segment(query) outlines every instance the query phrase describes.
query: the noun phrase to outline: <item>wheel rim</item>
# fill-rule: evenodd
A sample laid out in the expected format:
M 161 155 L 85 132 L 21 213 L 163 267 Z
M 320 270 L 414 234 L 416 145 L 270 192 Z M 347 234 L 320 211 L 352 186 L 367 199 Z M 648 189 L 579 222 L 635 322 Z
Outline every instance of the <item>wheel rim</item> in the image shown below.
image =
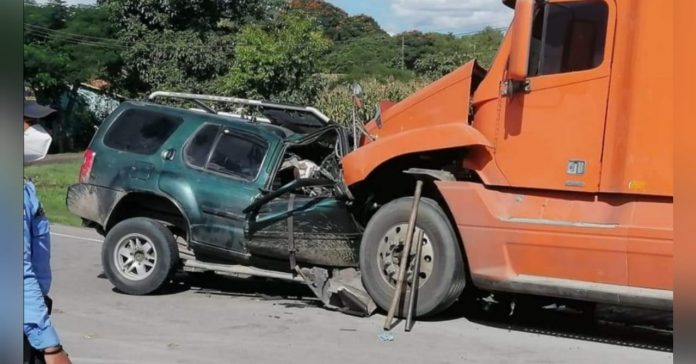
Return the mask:
M 393 288 L 396 286 L 398 274 L 403 255 L 404 244 L 406 240 L 407 227 L 408 225 L 404 223 L 390 227 L 380 240 L 376 258 L 380 273 L 385 282 Z M 419 273 L 418 287 L 421 288 L 429 280 L 433 270 L 434 262 L 434 254 L 433 245 L 428 235 L 424 233 L 423 238 L 421 242 L 422 246 Z M 412 281 L 414 271 L 415 257 L 417 245 L 412 243 L 409 259 L 409 265 L 406 272 L 406 282 L 409 287 Z M 414 235 L 423 229 L 416 227 Z
M 139 281 L 144 279 L 151 275 L 157 263 L 157 252 L 154 245 L 149 238 L 140 234 L 129 234 L 124 237 L 118 242 L 114 251 L 113 257 L 115 265 L 119 273 L 129 280 Z

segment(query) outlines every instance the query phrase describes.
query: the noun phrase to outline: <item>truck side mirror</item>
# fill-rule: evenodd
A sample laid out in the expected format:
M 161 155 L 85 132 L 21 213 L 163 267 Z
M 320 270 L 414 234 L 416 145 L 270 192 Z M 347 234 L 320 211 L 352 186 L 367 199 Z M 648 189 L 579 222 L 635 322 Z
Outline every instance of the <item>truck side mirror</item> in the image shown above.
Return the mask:
M 515 81 L 523 81 L 527 78 L 532 30 L 534 11 L 534 0 L 516 0 L 515 13 L 511 29 L 512 33 L 512 42 L 510 54 L 508 71 L 509 79 Z

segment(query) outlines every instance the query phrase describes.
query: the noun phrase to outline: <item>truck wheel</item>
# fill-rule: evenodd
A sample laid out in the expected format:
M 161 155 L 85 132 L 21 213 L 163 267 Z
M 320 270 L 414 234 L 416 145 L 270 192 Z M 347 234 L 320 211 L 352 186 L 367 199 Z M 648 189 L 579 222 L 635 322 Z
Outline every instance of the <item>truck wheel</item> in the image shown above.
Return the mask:
M 422 198 L 419 205 L 416 230 L 424 229 L 418 287 L 415 316 L 426 316 L 436 314 L 450 307 L 461 294 L 466 283 L 464 262 L 456 235 L 444 212 L 433 199 Z M 405 197 L 393 201 L 381 207 L 368 223 L 361 242 L 360 255 L 360 265 L 363 284 L 370 295 L 380 308 L 388 310 L 391 303 L 403 254 L 403 243 L 406 238 L 407 227 L 413 201 L 413 197 Z M 404 291 L 409 289 L 414 267 L 412 259 L 407 270 L 407 284 Z M 406 299 L 402 299 L 401 304 L 397 311 L 397 316 L 405 316 L 407 309 Z M 414 243 L 410 254 L 415 257 L 416 247 Z
M 132 218 L 120 222 L 109 231 L 104 240 L 101 257 L 104 271 L 111 283 L 119 290 L 127 294 L 136 295 L 143 295 L 151 293 L 161 288 L 171 277 L 175 271 L 178 258 L 178 249 L 173 235 L 165 226 L 154 220 L 146 218 Z

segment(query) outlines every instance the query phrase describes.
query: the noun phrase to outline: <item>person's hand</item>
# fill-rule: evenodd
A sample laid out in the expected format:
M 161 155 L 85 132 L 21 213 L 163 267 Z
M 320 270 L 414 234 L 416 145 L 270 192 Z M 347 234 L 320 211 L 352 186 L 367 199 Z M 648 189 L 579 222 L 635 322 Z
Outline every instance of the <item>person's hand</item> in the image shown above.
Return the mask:
M 68 355 L 64 350 L 59 353 L 48 355 L 44 355 L 45 363 L 48 364 L 72 364 L 71 360 L 69 359 Z

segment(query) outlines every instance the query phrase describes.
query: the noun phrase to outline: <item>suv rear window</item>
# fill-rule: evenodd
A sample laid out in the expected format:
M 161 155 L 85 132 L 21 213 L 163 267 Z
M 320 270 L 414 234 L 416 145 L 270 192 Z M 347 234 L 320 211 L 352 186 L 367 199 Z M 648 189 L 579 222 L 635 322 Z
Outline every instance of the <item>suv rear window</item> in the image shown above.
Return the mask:
M 104 138 L 104 144 L 109 147 L 119 150 L 130 152 L 138 154 L 149 155 L 155 153 L 179 126 L 183 122 L 182 118 L 169 115 L 163 113 L 139 109 L 130 109 L 123 112 L 111 126 Z

